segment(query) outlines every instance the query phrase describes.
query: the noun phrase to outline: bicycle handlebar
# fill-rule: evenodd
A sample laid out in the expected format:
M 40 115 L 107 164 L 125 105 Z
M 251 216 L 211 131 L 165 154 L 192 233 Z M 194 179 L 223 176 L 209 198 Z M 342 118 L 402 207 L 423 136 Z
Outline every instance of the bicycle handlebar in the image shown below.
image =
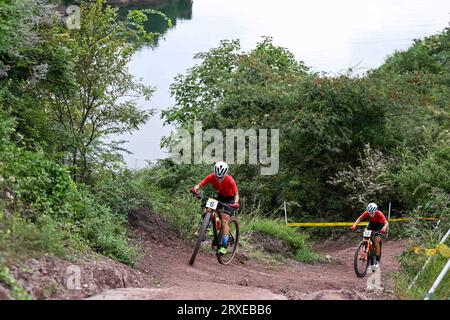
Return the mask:
M 193 195 L 194 196 L 198 199 L 208 200 L 210 198 L 212 197 L 204 196 L 204 195 L 199 193 L 195 193 L 191 192 Z M 229 209 L 235 209 L 233 208 L 228 204 L 223 202 L 222 202 L 215 199 L 217 201 L 218 201 L 219 205 L 220 205 Z
M 363 228 L 365 229 L 357 229 L 353 232 L 359 233 L 362 233 L 367 229 Z M 383 234 L 381 232 L 373 230 L 371 230 L 375 235 L 378 235 Z

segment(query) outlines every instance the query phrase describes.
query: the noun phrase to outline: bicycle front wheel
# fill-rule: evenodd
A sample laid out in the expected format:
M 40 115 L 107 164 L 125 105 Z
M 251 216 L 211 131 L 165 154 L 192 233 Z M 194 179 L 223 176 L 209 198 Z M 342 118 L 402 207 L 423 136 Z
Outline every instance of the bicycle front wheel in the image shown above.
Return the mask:
M 357 277 L 362 278 L 366 275 L 368 267 L 369 267 L 369 251 L 367 247 L 367 242 L 365 241 L 361 241 L 358 245 L 355 252 L 354 259 L 354 270 L 357 276 Z
M 205 236 L 206 230 L 210 222 L 212 214 L 211 212 L 207 212 L 204 217 L 195 246 L 190 259 L 189 264 L 192 265 L 194 264 L 197 254 L 200 248 Z
M 239 222 L 236 217 L 232 217 L 228 222 L 230 233 L 229 231 L 228 250 L 226 254 L 222 256 L 221 255 L 217 255 L 218 262 L 226 265 L 230 263 L 234 257 L 237 251 L 239 239 L 240 239 L 240 229 Z

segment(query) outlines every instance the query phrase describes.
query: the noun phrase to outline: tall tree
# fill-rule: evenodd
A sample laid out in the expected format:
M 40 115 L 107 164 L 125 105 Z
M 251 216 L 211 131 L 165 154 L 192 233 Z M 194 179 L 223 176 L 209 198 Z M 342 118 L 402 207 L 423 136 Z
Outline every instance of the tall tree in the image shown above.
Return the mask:
M 56 33 L 52 30 L 46 34 L 49 51 L 60 58 L 58 63 L 49 64 L 46 74 L 46 80 L 39 88 L 40 95 L 45 104 L 44 108 L 49 111 L 59 137 L 60 150 L 65 154 L 65 160 L 72 165 L 74 178 L 86 178 L 98 158 L 105 150 L 105 145 L 101 139 L 108 135 L 135 131 L 152 115 L 153 110 L 140 110 L 137 100 L 143 98 L 148 101 L 153 93 L 154 89 L 141 83 L 128 71 L 127 66 L 133 54 L 145 43 L 152 42 L 156 35 L 145 31 L 143 24 L 148 18 L 144 12 L 132 10 L 124 20 L 118 14 L 118 10 L 106 5 L 104 0 L 97 0 L 92 3 L 82 2 L 81 7 L 81 27 L 77 29 L 61 29 Z

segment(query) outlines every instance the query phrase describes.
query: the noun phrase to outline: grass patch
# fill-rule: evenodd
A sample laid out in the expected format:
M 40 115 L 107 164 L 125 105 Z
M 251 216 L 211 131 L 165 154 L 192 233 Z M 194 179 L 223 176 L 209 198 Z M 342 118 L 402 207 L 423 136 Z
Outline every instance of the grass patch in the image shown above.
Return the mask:
M 178 229 L 181 233 L 183 237 L 188 238 L 192 237 L 200 219 L 202 211 L 200 201 L 195 199 L 187 193 L 173 192 L 162 189 L 152 184 L 147 184 L 142 181 L 142 185 L 146 187 L 143 193 L 151 211 L 155 212 L 166 218 L 168 222 Z
M 69 260 L 80 254 L 91 252 L 90 249 L 116 260 L 132 266 L 137 255 L 137 249 L 130 244 L 126 238 L 125 222 L 119 217 L 104 215 L 100 211 L 95 215 L 89 215 L 83 219 L 82 223 L 77 223 L 68 218 L 57 219 L 49 215 L 41 215 L 32 221 L 21 217 L 19 213 L 14 213 L 7 219 L 4 210 L 0 210 L 0 253 L 12 261 L 20 261 L 31 258 L 38 258 L 44 255 L 54 255 Z
M 396 294 L 401 298 L 406 299 L 423 299 L 444 267 L 448 260 L 448 259 L 438 254 L 432 257 L 426 269 L 421 273 L 414 286 L 408 288 L 414 278 L 420 271 L 424 265 L 428 257 L 423 253 L 418 254 L 406 251 L 400 256 L 400 272 L 395 275 L 394 280 Z M 442 299 L 446 300 L 450 298 L 450 275 L 448 272 L 433 295 L 432 299 Z M 428 248 L 433 248 L 437 245 L 433 244 L 434 245 L 427 245 Z
M 280 219 L 270 219 L 255 215 L 250 216 L 243 216 L 239 217 L 241 225 L 241 233 L 244 237 L 253 231 L 257 231 L 282 241 L 288 245 L 293 256 L 297 261 L 304 262 L 315 262 L 320 260 L 320 255 L 314 252 L 308 241 L 308 237 L 306 234 L 298 232 L 296 229 L 289 227 Z
M 45 253 L 49 253 L 55 255 L 63 257 L 67 255 L 69 250 L 64 239 L 64 234 L 53 220 L 47 217 L 41 217 L 39 224 L 29 222 L 19 216 L 15 215 L 7 219 L 1 211 L 0 213 L 0 251 L 4 255 L 15 259 L 38 257 Z
M 11 297 L 15 300 L 31 300 L 32 298 L 30 294 L 20 285 L 12 275 L 9 269 L 4 263 L 3 259 L 0 256 L 0 283 L 5 284 L 10 291 Z

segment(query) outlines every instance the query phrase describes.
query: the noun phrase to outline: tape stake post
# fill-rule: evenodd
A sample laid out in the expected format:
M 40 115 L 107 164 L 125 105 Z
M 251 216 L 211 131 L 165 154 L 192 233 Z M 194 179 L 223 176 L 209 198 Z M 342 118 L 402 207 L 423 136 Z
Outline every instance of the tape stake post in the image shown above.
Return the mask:
M 446 264 L 441 272 L 426 295 L 424 299 L 425 300 L 429 300 L 431 299 L 435 291 L 443 279 L 450 268 L 450 260 L 449 258 Z
M 286 201 L 284 201 L 284 207 L 285 219 L 285 223 L 288 224 L 287 213 Z

